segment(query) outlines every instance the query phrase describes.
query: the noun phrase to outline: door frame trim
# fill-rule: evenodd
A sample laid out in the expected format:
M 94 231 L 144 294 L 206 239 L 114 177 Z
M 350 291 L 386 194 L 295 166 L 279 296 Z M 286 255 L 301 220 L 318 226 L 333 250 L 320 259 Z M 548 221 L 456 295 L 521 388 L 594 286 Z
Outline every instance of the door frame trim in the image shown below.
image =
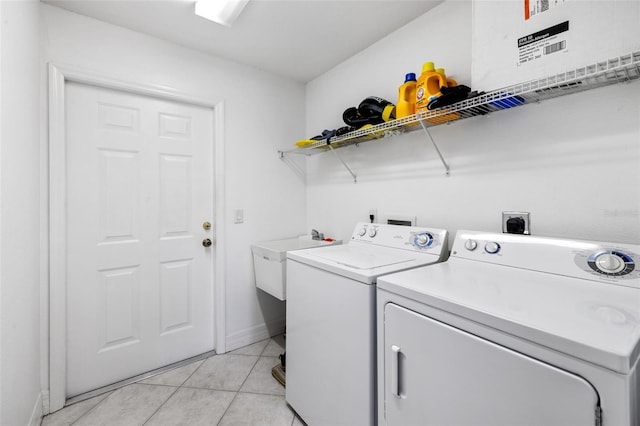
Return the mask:
M 214 129 L 215 205 L 214 219 L 216 246 L 214 265 L 214 348 L 219 353 L 226 352 L 225 302 L 226 297 L 225 272 L 225 234 L 224 129 L 224 101 L 197 97 L 165 87 L 125 81 L 62 64 L 48 63 L 49 129 L 48 159 L 49 173 L 48 226 L 49 244 L 43 248 L 49 253 L 49 338 L 43 340 L 49 342 L 49 412 L 53 412 L 63 407 L 66 399 L 66 181 L 65 83 L 72 82 L 116 90 L 209 108 L 213 110 Z

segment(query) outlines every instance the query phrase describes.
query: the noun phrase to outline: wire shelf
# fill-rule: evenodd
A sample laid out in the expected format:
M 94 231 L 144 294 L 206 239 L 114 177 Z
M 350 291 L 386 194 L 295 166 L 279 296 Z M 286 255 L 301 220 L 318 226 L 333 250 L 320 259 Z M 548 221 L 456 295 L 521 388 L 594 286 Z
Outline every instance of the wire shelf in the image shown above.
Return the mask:
M 316 142 L 303 147 L 298 147 L 285 151 L 279 151 L 281 158 L 286 154 L 312 155 L 384 137 L 427 128 L 468 118 L 482 115 L 544 100 L 636 79 L 640 78 L 640 50 L 630 54 L 600 62 L 552 76 L 529 81 L 479 95 L 439 109 L 423 112 L 348 133 L 344 135 Z

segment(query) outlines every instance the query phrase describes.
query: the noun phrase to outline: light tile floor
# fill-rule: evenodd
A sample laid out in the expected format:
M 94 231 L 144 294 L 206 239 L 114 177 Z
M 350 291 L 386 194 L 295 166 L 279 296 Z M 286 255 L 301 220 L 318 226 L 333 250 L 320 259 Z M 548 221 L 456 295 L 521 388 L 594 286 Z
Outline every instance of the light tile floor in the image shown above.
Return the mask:
M 138 382 L 99 396 L 77 403 L 44 417 L 42 426 L 84 425 L 95 426 L 101 425 L 118 426 L 148 425 L 159 426 L 195 425 L 300 426 L 304 425 L 287 404 L 284 397 L 285 389 L 271 376 L 271 368 L 279 363 L 278 355 L 284 351 L 284 337 L 280 335 L 236 350 L 226 354 L 213 356 Z

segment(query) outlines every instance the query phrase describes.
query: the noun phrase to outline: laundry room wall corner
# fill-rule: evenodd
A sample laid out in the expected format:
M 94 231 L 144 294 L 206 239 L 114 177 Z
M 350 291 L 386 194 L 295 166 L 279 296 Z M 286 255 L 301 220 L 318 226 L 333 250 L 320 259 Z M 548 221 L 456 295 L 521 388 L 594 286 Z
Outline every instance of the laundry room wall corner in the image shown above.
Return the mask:
M 40 200 L 40 128 L 37 124 L 40 117 L 40 57 L 39 1 L 0 2 L 0 104 L 1 155 L 0 160 L 0 405 L 0 425 L 38 425 L 42 416 L 40 369 L 40 226 L 39 204 Z

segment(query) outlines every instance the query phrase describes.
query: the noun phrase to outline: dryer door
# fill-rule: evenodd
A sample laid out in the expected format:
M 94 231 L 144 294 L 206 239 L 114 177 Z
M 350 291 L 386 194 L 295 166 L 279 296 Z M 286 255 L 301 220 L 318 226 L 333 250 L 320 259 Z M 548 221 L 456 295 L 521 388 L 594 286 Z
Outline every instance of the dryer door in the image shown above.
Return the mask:
M 471 425 L 480 426 L 559 425 L 594 425 L 599 408 L 599 396 L 591 384 L 580 377 L 399 306 L 387 303 L 384 312 L 384 396 L 380 403 L 385 404 L 385 419 L 380 419 L 380 424 L 395 425 Z

